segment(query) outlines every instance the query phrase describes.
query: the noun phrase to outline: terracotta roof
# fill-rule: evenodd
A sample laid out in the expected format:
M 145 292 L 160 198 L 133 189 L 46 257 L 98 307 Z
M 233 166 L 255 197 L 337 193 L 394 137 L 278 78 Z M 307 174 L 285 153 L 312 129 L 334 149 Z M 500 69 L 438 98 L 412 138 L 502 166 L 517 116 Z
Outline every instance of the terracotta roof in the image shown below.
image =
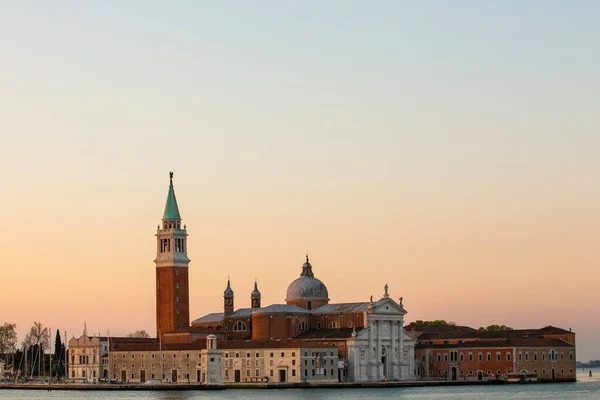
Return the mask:
M 472 332 L 477 330 L 468 326 L 446 325 L 440 325 L 418 324 L 412 323 L 404 327 L 405 330 L 410 331 L 414 330 L 415 332 L 422 333 L 433 333 L 456 332 Z
M 252 348 L 256 349 L 265 348 L 270 348 L 274 349 L 281 348 L 333 348 L 332 344 L 326 344 L 315 342 L 311 342 L 295 339 L 283 339 L 279 340 L 226 340 L 218 341 L 217 348 L 220 349 L 248 349 Z
M 215 328 L 211 328 L 194 326 L 190 326 L 188 327 L 183 327 L 171 332 L 164 333 L 165 336 L 176 334 L 188 333 L 203 334 L 218 334 L 219 332 Z
M 542 337 L 543 335 L 560 334 L 564 334 L 573 333 L 563 329 L 550 326 L 539 329 L 504 330 L 500 331 L 479 331 L 475 330 L 467 331 L 425 332 L 419 336 L 418 340 L 453 339 L 466 339 L 473 338 L 484 339 L 517 338 Z
M 418 349 L 423 349 L 428 348 L 439 349 L 450 348 L 454 349 L 467 348 L 489 348 L 512 347 L 567 347 L 574 348 L 575 346 L 561 339 L 549 338 L 505 338 L 507 339 L 485 340 L 477 340 L 469 341 L 458 344 L 437 344 L 433 345 L 423 344 L 419 344 L 415 346 Z
M 298 339 L 308 340 L 329 339 L 347 339 L 352 336 L 353 328 L 336 328 L 332 329 L 311 329 L 304 332 L 296 337 Z
M 157 351 L 161 350 L 165 351 L 172 350 L 200 350 L 206 348 L 206 340 L 202 339 L 199 339 L 191 343 L 160 343 L 156 338 L 153 343 L 147 342 L 148 343 L 132 342 L 122 342 L 116 343 L 111 347 L 111 351 Z

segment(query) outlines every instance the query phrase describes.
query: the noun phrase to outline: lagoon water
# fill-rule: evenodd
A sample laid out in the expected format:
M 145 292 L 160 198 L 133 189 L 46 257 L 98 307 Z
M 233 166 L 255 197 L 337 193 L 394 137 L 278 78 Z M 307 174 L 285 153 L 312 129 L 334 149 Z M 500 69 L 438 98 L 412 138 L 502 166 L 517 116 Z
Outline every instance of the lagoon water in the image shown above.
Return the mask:
M 290 400 L 346 400 L 350 399 L 371 400 L 389 399 L 412 400 L 474 400 L 478 399 L 519 400 L 543 400 L 547 399 L 566 400 L 600 400 L 600 368 L 592 369 L 593 377 L 589 377 L 589 369 L 578 371 L 578 382 L 547 384 L 450 387 L 394 388 L 338 389 L 272 389 L 209 391 L 91 391 L 42 391 L 0 390 L 0 399 L 87 399 L 120 400 L 132 399 L 141 400 L 191 400 L 195 399 L 210 400 L 230 399 L 249 400 L 255 399 Z

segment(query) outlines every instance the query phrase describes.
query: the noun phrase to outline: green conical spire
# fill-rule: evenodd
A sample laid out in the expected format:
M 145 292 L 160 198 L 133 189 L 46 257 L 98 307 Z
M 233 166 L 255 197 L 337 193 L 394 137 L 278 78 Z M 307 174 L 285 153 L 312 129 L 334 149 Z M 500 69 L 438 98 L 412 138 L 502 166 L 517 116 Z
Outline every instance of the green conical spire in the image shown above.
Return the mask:
M 181 220 L 176 198 L 173 186 L 173 172 L 170 172 L 170 183 L 169 190 L 164 212 L 163 219 L 177 220 Z

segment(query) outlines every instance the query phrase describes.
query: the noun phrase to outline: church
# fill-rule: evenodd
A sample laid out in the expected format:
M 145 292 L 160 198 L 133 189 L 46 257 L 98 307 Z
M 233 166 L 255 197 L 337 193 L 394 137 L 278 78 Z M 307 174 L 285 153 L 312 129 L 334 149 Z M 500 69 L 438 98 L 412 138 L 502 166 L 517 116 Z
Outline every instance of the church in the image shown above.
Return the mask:
M 156 313 L 157 335 L 165 344 L 204 342 L 209 334 L 218 338 L 218 346 L 227 343 L 252 343 L 253 347 L 268 347 L 279 341 L 292 341 L 307 345 L 336 347 L 338 362 L 332 374 L 340 381 L 371 381 L 415 379 L 414 356 L 415 338 L 404 329 L 404 317 L 406 313 L 401 298 L 397 301 L 390 297 L 386 283 L 381 299 L 350 303 L 331 303 L 326 285 L 316 277 L 308 256 L 302 266 L 299 277 L 289 284 L 285 297 L 285 303 L 262 306 L 261 295 L 256 282 L 249 294 L 252 307 L 236 309 L 234 292 L 229 279 L 223 294 L 223 311 L 205 315 L 190 322 L 189 311 L 189 288 L 188 271 L 190 260 L 187 255 L 187 226 L 183 225 L 173 186 L 173 174 L 170 172 L 170 181 L 166 203 L 162 220 L 157 229 L 156 284 Z M 223 371 L 224 384 L 229 376 L 233 381 L 242 374 L 234 371 L 230 374 Z M 315 373 L 307 368 L 297 374 L 304 376 Z

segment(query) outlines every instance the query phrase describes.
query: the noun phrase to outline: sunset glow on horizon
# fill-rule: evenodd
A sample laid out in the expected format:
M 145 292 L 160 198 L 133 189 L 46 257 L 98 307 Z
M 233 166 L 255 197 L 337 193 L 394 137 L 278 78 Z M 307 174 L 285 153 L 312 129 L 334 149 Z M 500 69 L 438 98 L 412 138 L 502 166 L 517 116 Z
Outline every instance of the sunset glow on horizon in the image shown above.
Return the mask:
M 379 9 L 367 2 L 285 3 L 266 1 L 257 4 L 177 1 L 176 7 L 144 2 L 60 2 L 23 1 L 0 5 L 0 35 L 10 39 L 0 44 L 0 147 L 3 151 L 0 205 L 4 212 L 2 285 L 3 305 L 0 321 L 17 323 L 20 343 L 34 320 L 79 337 L 86 322 L 89 334 L 121 336 L 142 328 L 155 335 L 155 282 L 156 228 L 163 214 L 171 170 L 183 225 L 187 224 L 191 320 L 223 309 L 223 291 L 230 276 L 236 308 L 248 307 L 256 278 L 264 305 L 284 303 L 287 286 L 299 275 L 307 252 L 316 277 L 326 283 L 332 303 L 366 301 L 382 297 L 386 282 L 394 300 L 403 297 L 407 321 L 442 319 L 474 327 L 502 324 L 517 328 L 561 327 L 577 333 L 577 360 L 600 359 L 600 326 L 598 300 L 600 246 L 600 128 L 597 115 L 600 102 L 599 3 L 580 1 L 567 3 L 521 2 L 381 2 Z

